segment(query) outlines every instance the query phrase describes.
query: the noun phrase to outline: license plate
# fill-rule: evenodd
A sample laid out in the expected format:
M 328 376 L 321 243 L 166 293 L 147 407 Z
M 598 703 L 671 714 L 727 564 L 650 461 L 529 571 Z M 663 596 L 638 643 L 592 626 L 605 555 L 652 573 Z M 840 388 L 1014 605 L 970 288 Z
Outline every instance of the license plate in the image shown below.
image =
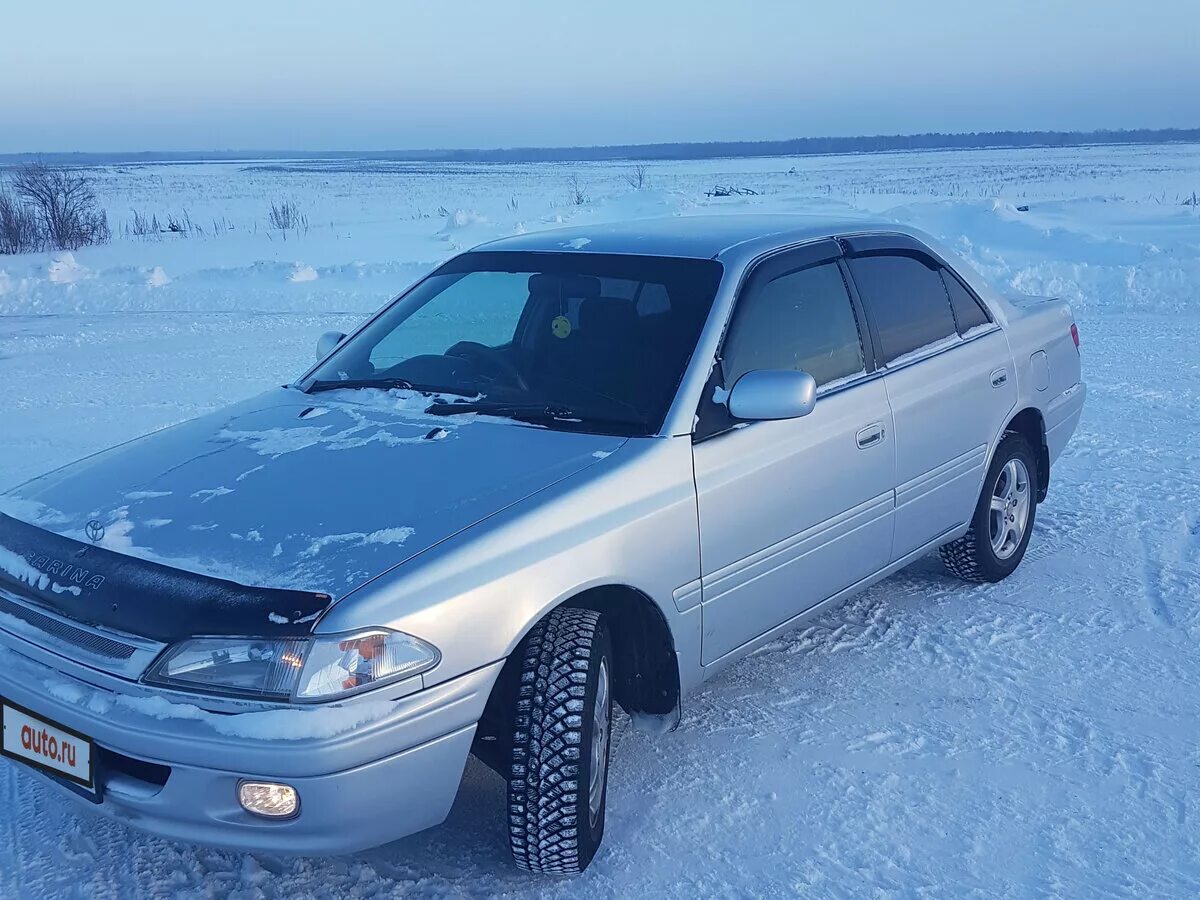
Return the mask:
M 3 734 L 1 751 L 3 755 L 55 775 L 90 791 L 94 790 L 93 743 L 86 736 L 45 719 L 24 708 L 5 701 L 0 701 L 0 722 Z

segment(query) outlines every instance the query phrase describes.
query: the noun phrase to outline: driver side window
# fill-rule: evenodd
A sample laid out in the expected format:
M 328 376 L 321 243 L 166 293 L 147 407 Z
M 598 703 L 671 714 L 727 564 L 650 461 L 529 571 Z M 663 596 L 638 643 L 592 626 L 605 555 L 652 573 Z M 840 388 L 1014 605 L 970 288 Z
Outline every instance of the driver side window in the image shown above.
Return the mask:
M 725 388 L 730 389 L 745 372 L 764 369 L 803 370 L 812 375 L 819 386 L 864 372 L 865 364 L 859 329 L 850 298 L 839 268 L 835 262 L 828 262 L 780 275 L 764 284 L 754 285 L 740 301 L 725 344 L 722 359 Z
M 502 346 L 512 341 L 522 313 L 529 299 L 528 273 L 474 272 L 465 275 L 436 295 L 407 319 L 404 327 L 393 330 L 371 349 L 369 359 L 376 372 L 384 371 L 414 356 L 443 354 L 450 346 L 462 341 L 472 341 L 491 347 Z M 455 276 L 433 276 L 451 278 Z

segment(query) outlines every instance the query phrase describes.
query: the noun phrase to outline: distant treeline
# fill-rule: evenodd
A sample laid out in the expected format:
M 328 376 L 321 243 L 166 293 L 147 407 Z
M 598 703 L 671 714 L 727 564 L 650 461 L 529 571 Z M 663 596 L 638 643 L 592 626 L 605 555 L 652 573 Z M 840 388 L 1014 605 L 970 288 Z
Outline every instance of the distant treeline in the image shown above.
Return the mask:
M 661 144 L 558 148 L 527 148 L 439 151 L 437 156 L 422 156 L 417 158 L 472 162 L 594 161 L 629 159 L 634 160 L 663 160 L 729 157 L 793 156 L 947 149 L 1058 147 L 1122 143 L 1200 142 L 1200 128 L 1178 129 L 1103 130 L 1090 132 L 1008 131 L 966 133 L 797 138 L 777 141 L 755 141 Z
M 107 153 L 42 153 L 0 154 L 0 165 L 37 160 L 49 163 L 79 165 L 277 159 L 362 159 L 367 160 L 499 163 L 631 160 L 664 160 L 730 157 L 792 156 L 949 149 L 1056 147 L 1113 144 L 1145 144 L 1171 142 L 1200 142 L 1200 128 L 1174 128 L 1079 131 L 1010 131 L 798 138 L 770 141 L 737 141 L 658 143 L 581 147 L 359 151 L 355 150 L 307 151 L 292 150 L 182 151 Z

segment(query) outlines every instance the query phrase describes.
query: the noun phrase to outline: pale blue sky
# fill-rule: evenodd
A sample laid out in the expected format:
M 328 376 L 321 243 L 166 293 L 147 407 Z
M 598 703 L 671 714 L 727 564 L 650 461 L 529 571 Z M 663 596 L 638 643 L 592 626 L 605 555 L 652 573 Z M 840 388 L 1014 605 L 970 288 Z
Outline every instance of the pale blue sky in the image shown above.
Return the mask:
M 385 149 L 559 145 L 944 131 L 1200 125 L 1200 0 L 937 0 L 828 2 L 661 0 L 474 2 L 255 0 L 4 0 L 0 15 L 0 151 L 187 149 Z

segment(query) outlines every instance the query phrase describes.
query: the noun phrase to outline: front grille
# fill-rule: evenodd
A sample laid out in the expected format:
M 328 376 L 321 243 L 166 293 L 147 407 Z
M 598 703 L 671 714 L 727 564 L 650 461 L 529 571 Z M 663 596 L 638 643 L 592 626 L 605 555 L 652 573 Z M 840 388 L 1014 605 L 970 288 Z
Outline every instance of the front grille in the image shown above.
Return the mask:
M 79 648 L 95 656 L 116 661 L 127 661 L 132 657 L 137 647 L 71 624 L 27 606 L 16 603 L 0 594 L 0 613 L 17 618 L 46 635 Z
M 164 644 L 118 631 L 75 622 L 16 593 L 0 588 L 0 641 L 20 652 L 26 652 L 21 645 L 29 645 L 63 658 L 71 663 L 108 673 L 127 680 L 137 680 L 164 648 Z

